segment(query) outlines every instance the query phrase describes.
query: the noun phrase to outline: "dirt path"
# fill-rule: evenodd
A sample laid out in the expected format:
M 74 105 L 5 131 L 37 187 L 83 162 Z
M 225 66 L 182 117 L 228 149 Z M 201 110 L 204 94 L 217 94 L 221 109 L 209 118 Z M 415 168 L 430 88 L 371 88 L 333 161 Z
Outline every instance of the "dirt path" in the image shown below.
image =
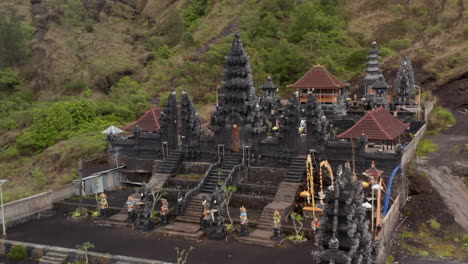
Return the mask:
M 467 154 L 460 150 L 468 143 L 468 117 L 461 114 L 457 111 L 453 111 L 457 119 L 457 123 L 451 128 L 439 135 L 426 136 L 427 138 L 438 145 L 438 149 L 426 158 L 418 159 L 416 165 L 416 169 L 426 173 L 429 177 L 431 184 L 439 193 L 444 198 L 444 202 L 454 215 L 456 221 L 468 231 L 468 189 L 463 181 L 463 176 L 467 173 L 468 167 L 468 161 L 466 157 Z

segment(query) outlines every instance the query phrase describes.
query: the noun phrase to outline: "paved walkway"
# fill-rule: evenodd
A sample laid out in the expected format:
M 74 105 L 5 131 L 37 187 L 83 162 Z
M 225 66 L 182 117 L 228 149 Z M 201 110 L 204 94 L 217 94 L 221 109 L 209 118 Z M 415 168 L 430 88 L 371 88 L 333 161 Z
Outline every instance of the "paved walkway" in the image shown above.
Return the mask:
M 439 135 L 426 136 L 427 138 L 437 144 L 438 148 L 435 152 L 430 154 L 428 158 L 418 159 L 416 165 L 417 169 L 424 172 L 430 176 L 430 181 L 433 186 L 444 199 L 444 201 L 453 213 L 456 221 L 468 231 L 468 189 L 462 179 L 468 170 L 468 161 L 466 157 L 467 153 L 460 153 L 459 150 L 468 144 L 468 117 L 455 112 L 457 123 L 446 131 Z
M 55 216 L 50 218 L 35 220 L 8 229 L 8 238 L 12 240 L 73 248 L 78 244 L 88 241 L 94 243 L 95 247 L 92 251 L 172 262 L 176 261 L 176 247 L 184 249 L 195 247 L 188 258 L 188 263 L 193 264 L 201 263 L 205 264 L 216 263 L 230 264 L 249 263 L 266 263 L 271 264 L 294 263 L 314 263 L 311 259 L 311 251 L 312 243 L 307 243 L 304 247 L 272 248 L 243 244 L 231 239 L 227 241 L 212 241 L 208 240 L 196 241 L 190 241 L 181 239 L 157 236 L 150 233 L 142 233 L 125 229 L 116 229 L 97 226 L 90 222 L 71 223 L 61 216 Z

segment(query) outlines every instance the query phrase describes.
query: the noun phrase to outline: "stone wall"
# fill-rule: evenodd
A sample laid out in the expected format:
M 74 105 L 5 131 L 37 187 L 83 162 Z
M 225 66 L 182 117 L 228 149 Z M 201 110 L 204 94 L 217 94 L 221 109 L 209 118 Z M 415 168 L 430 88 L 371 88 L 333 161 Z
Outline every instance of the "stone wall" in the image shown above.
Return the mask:
M 212 163 L 202 162 L 183 162 L 181 167 L 180 174 L 197 174 L 204 175 L 209 168 L 211 164 Z
M 53 202 L 63 199 L 71 197 L 73 194 L 73 187 L 71 184 L 63 186 L 57 189 L 57 193 L 55 190 L 35 195 L 15 201 L 4 204 L 5 216 L 5 222 L 12 225 L 26 221 L 34 217 L 45 214 L 48 215 L 53 206 Z
M 231 207 L 235 207 L 237 208 L 243 206 L 254 209 L 258 210 L 262 210 L 263 208 L 274 200 L 274 197 L 263 196 L 251 195 L 244 194 L 234 193 L 230 203 L 229 206 Z
M 88 255 L 89 261 L 90 264 L 104 264 L 102 263 L 111 264 L 121 263 L 136 264 L 172 264 L 167 262 L 123 256 L 98 253 L 89 251 L 87 252 L 75 249 L 64 248 L 31 243 L 21 242 L 9 240 L 0 239 L 0 254 L 7 254 L 13 246 L 20 245 L 26 248 L 28 255 L 34 259 L 38 260 L 44 256 L 49 252 L 55 252 L 64 254 L 69 256 L 67 261 L 71 262 L 79 260 L 86 254 Z
M 376 264 L 383 264 L 385 261 L 390 250 L 393 237 L 400 219 L 400 210 L 402 199 L 399 194 L 395 200 L 392 206 L 385 217 L 383 218 L 382 223 L 382 228 L 379 233 L 379 236 L 377 241 L 378 247 L 377 257 L 376 260 Z
M 242 183 L 249 183 L 265 185 L 274 186 L 278 186 L 280 182 L 284 179 L 287 173 L 287 168 L 280 168 L 258 167 L 249 167 L 247 171 L 247 175 L 242 178 Z

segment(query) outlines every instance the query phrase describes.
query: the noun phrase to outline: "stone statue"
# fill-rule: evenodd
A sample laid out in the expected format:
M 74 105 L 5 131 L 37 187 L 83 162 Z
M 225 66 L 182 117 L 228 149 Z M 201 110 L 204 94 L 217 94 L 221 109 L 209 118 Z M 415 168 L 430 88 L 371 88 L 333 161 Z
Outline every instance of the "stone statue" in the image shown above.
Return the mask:
M 243 205 L 240 209 L 240 236 L 248 236 L 249 234 L 249 226 L 248 222 L 247 211 L 245 207 Z
M 133 223 L 135 220 L 135 213 L 136 201 L 130 196 L 128 196 L 127 205 L 127 210 L 128 220 L 126 220 L 130 223 Z
M 276 241 L 280 241 L 284 238 L 283 237 L 281 233 L 281 216 L 278 210 L 275 210 L 273 217 L 273 223 L 274 227 L 273 228 L 273 237 L 272 235 L 271 239 Z
M 206 230 L 208 228 L 211 226 L 211 216 L 210 203 L 208 203 L 206 199 L 202 203 L 203 210 L 201 220 L 202 229 Z
M 148 202 L 144 203 L 139 208 L 136 215 L 136 220 L 134 224 L 137 229 L 143 231 L 149 231 L 153 229 L 154 225 L 153 221 L 151 217 L 152 214 L 151 209 Z
M 166 199 L 161 199 L 162 207 L 161 205 L 160 216 L 161 221 L 160 225 L 162 226 L 166 226 L 165 225 L 169 224 L 169 205 Z
M 107 209 L 109 206 L 107 201 L 107 197 L 105 193 L 101 193 L 100 195 L 99 208 L 100 216 L 103 217 L 107 216 Z

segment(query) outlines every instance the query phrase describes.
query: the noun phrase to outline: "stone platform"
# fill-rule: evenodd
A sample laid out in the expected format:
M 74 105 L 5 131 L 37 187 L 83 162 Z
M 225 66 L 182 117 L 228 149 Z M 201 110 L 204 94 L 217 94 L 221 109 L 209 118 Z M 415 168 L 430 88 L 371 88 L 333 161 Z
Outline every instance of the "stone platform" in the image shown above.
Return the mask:
M 252 232 L 248 237 L 241 237 L 240 236 L 239 241 L 243 243 L 257 245 L 269 247 L 279 247 L 284 241 L 284 239 L 280 241 L 274 241 L 270 239 L 273 235 L 273 231 L 271 229 L 270 231 L 266 230 L 257 229 Z
M 202 238 L 205 234 L 201 229 L 200 224 L 195 224 L 183 222 L 175 222 L 165 226 L 157 228 L 154 233 L 158 235 L 172 237 L 181 238 L 189 240 L 198 240 Z
M 95 223 L 96 225 L 101 226 L 111 227 L 118 228 L 125 228 L 130 226 L 130 224 L 126 222 L 128 217 L 127 214 L 120 213 L 115 215 L 114 215 L 105 220 L 96 220 Z

